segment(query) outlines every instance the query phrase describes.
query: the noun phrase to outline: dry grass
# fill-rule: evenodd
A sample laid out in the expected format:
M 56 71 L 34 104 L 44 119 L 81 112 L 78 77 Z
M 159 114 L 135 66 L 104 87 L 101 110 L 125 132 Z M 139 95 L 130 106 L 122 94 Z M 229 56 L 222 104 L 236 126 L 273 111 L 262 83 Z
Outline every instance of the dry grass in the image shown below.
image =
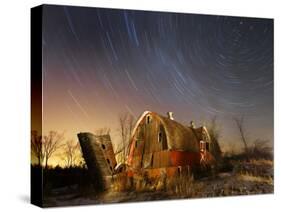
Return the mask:
M 182 176 L 174 178 L 168 181 L 170 184 L 168 188 L 172 191 L 172 195 L 183 198 L 214 197 L 223 196 L 256 194 L 269 193 L 273 192 L 274 179 L 273 172 L 273 161 L 265 159 L 253 159 L 249 161 L 243 160 L 232 161 L 234 167 L 235 167 L 233 171 L 231 171 L 220 173 L 215 177 L 210 176 L 195 180 L 189 176 Z
M 221 172 L 214 176 L 207 176 L 199 178 L 197 176 L 194 180 L 193 174 L 182 173 L 173 177 L 167 177 L 163 174 L 159 179 L 146 179 L 146 176 L 137 176 L 133 178 L 129 178 L 124 174 L 120 174 L 113 177 L 111 187 L 107 192 L 100 196 L 96 196 L 90 192 L 86 192 L 82 190 L 77 190 L 79 191 L 72 190 L 70 195 L 69 190 L 64 191 L 56 191 L 56 195 L 49 197 L 46 201 L 51 205 L 57 204 L 60 205 L 69 205 L 70 197 L 72 202 L 78 197 L 79 204 L 83 201 L 88 204 L 91 203 L 106 203 L 121 202 L 144 201 L 166 199 L 193 198 L 213 197 L 260 194 L 266 194 L 273 193 L 274 189 L 273 161 L 261 159 L 249 160 L 232 160 L 234 170 L 230 170 Z M 91 191 L 91 188 L 84 188 L 87 190 Z
M 258 159 L 253 159 L 249 161 L 251 162 L 250 163 L 254 165 L 261 166 L 263 165 L 272 166 L 274 165 L 273 160 L 261 159 L 256 160 Z
M 183 174 L 179 176 L 176 176 L 167 180 L 167 184 L 166 187 L 168 192 L 172 195 L 176 197 L 184 198 L 188 198 L 197 197 L 203 190 L 204 184 L 200 182 L 196 182 L 193 177 L 192 175 Z
M 255 176 L 248 173 L 243 173 L 245 174 L 241 174 L 237 176 L 238 179 L 244 181 L 254 182 L 259 183 L 265 183 L 271 185 L 273 185 L 273 179 L 270 177 Z
M 119 174 L 115 176 L 114 175 L 113 181 L 111 187 L 112 191 L 119 192 L 129 190 L 131 189 L 132 185 L 130 178 L 127 177 L 126 174 L 121 174 L 123 173 Z
M 120 176 L 120 178 L 115 180 L 115 191 L 133 191 L 140 194 L 144 192 L 162 192 L 174 198 L 187 198 L 210 197 L 220 196 L 241 195 L 264 193 L 271 193 L 273 190 L 274 179 L 273 178 L 273 161 L 264 159 L 253 159 L 249 161 L 245 160 L 232 160 L 232 164 L 234 169 L 212 175 L 207 175 L 207 176 L 194 179 L 193 175 L 189 173 L 182 173 L 173 177 L 166 177 L 163 175 L 160 179 L 149 180 L 142 177 L 134 178 L 133 182 L 128 183 L 128 179 L 126 180 Z

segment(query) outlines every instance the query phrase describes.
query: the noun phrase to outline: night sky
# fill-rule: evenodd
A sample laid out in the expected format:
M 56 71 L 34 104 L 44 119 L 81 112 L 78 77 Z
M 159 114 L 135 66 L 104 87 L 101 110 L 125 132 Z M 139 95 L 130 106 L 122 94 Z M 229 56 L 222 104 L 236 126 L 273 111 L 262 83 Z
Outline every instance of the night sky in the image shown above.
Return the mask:
M 43 96 L 43 125 L 45 133 L 50 130 L 65 131 L 67 138 L 77 139 L 75 134 L 81 131 L 94 131 L 103 127 L 110 127 L 113 142 L 118 142 L 117 130 L 117 118 L 120 113 L 129 112 L 137 118 L 143 111 L 148 110 L 163 114 L 169 111 L 173 111 L 175 120 L 185 124 L 194 119 L 196 126 L 207 122 L 212 116 L 217 116 L 222 135 L 221 142 L 227 144 L 231 142 L 240 144 L 239 135 L 232 118 L 236 116 L 245 115 L 248 139 L 273 139 L 273 19 L 267 19 L 198 15 L 192 14 L 87 8 L 79 7 L 45 6 L 43 13 Z

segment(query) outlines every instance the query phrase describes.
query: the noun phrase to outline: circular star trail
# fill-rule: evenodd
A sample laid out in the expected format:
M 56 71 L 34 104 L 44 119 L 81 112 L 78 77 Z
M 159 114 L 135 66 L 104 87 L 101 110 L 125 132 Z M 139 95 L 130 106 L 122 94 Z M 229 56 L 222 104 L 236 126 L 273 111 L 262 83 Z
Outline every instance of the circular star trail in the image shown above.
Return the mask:
M 73 136 L 78 131 L 92 130 L 106 126 L 116 130 L 118 114 L 126 111 L 137 117 L 145 110 L 149 110 L 164 114 L 168 111 L 173 111 L 178 122 L 188 122 L 192 120 L 202 123 L 212 116 L 216 116 L 220 119 L 225 140 L 229 139 L 234 136 L 232 117 L 239 115 L 247 115 L 250 134 L 272 139 L 273 135 L 273 21 L 269 19 L 217 16 L 156 12 L 70 7 L 56 7 L 46 6 L 43 20 L 43 54 L 45 113 L 47 128 L 55 127 L 71 131 Z

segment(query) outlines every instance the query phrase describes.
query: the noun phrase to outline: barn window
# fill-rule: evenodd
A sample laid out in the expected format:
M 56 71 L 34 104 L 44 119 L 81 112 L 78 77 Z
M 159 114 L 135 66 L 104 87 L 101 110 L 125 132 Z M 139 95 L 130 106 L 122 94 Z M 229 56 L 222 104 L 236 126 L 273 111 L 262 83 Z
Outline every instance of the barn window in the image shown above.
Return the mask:
M 102 149 L 105 149 L 106 148 L 104 144 L 102 144 Z
M 149 116 L 147 116 L 147 124 L 151 123 L 151 117 Z
M 162 132 L 159 132 L 158 135 L 158 142 L 161 143 L 163 139 L 163 135 Z
M 178 167 L 177 169 L 179 176 L 181 173 L 181 167 Z
M 200 150 L 205 151 L 206 149 L 206 142 L 202 140 L 200 142 Z
M 208 141 L 207 143 L 206 141 L 206 150 L 209 151 L 209 146 L 210 146 Z

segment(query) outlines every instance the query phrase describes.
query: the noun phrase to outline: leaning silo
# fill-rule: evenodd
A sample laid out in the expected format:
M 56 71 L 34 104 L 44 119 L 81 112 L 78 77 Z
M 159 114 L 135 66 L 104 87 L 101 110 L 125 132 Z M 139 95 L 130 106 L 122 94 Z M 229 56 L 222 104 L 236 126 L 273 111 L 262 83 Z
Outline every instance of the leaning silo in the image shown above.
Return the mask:
M 116 162 L 110 137 L 108 134 L 106 135 L 97 136 L 90 133 L 79 133 L 78 136 L 83 155 L 86 163 L 96 191 L 100 192 L 106 190 L 109 186 L 108 180 L 114 173 L 114 169 L 116 165 Z

